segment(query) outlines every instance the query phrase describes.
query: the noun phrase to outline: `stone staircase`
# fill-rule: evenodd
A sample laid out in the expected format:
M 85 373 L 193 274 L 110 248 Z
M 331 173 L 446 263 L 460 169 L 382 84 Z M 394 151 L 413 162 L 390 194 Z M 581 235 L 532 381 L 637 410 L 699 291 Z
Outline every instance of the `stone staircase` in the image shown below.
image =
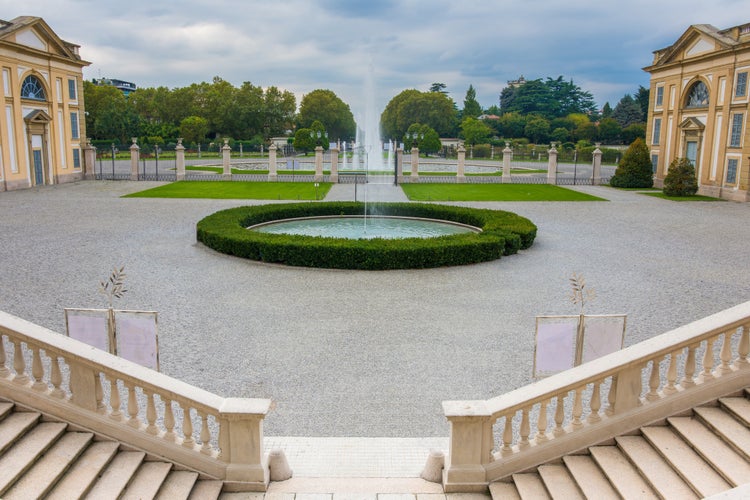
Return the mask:
M 668 418 L 660 424 L 642 427 L 637 433 L 617 437 L 611 442 L 587 448 L 582 454 L 568 455 L 558 461 L 539 466 L 530 471 L 514 474 L 507 481 L 494 482 L 489 486 L 493 499 L 648 499 L 652 498 L 675 499 L 705 498 L 750 482 L 750 393 L 747 388 L 743 394 L 733 397 L 720 398 L 715 404 L 698 407 L 685 414 Z
M 11 403 L 0 400 L 0 497 L 5 500 L 34 498 L 63 499 L 81 498 L 104 499 L 116 498 L 129 499 L 217 499 L 223 486 L 222 481 L 201 478 L 197 472 L 186 470 L 177 470 L 172 463 L 153 459 L 141 451 L 130 449 L 115 441 L 98 439 L 93 433 L 79 430 L 66 423 L 49 419 L 34 411 L 28 411 Z

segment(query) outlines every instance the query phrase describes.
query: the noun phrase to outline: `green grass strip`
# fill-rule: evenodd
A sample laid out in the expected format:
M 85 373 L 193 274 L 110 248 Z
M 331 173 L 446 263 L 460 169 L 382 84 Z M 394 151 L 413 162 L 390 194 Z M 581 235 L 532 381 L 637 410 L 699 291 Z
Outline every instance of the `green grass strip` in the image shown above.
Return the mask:
M 671 201 L 681 202 L 694 201 L 706 201 L 710 202 L 719 201 L 727 201 L 722 199 L 700 195 L 682 196 L 668 196 L 661 192 L 643 192 L 641 194 Z
M 425 183 L 414 184 L 405 183 L 400 186 L 411 201 L 608 201 L 602 198 L 554 185 L 542 184 L 432 184 Z
M 312 182 L 244 182 L 222 181 L 180 181 L 124 196 L 127 197 L 156 198 L 201 198 L 222 199 L 311 200 L 322 200 L 331 188 L 331 183 L 319 183 L 317 189 Z

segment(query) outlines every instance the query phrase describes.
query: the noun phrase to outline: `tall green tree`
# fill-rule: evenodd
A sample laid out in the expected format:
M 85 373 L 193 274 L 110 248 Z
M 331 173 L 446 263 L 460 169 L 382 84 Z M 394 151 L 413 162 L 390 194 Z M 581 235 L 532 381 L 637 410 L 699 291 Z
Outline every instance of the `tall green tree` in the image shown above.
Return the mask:
M 292 92 L 288 91 L 283 91 L 274 86 L 270 86 L 265 90 L 263 98 L 263 135 L 266 140 L 273 136 L 284 135 L 293 128 L 293 122 L 296 109 L 296 98 Z
M 472 117 L 465 117 L 462 121 L 461 126 L 462 136 L 466 143 L 472 145 L 486 143 L 493 132 L 492 128 L 487 125 L 482 121 Z
M 298 125 L 302 127 L 309 127 L 316 120 L 321 122 L 327 131 L 331 140 L 350 140 L 355 137 L 356 131 L 354 118 L 349 106 L 342 101 L 332 90 L 319 89 L 306 94 L 301 101 L 298 117 Z
M 455 131 L 457 118 L 453 100 L 445 94 L 438 92 L 421 92 L 415 89 L 407 89 L 392 98 L 381 115 L 381 132 L 383 137 L 388 138 L 402 137 L 411 124 L 418 123 L 430 126 L 442 137 L 448 136 Z
M 205 140 L 206 135 L 208 132 L 208 122 L 204 118 L 196 116 L 191 116 L 183 119 L 180 123 L 179 131 L 181 136 L 186 143 L 200 143 Z
M 614 187 L 627 188 L 649 188 L 653 186 L 653 175 L 649 149 L 643 140 L 638 138 L 630 145 L 620 161 L 615 173 L 610 181 L 610 185 Z
M 640 106 L 631 95 L 627 94 L 617 104 L 613 111 L 612 116 L 623 129 L 634 123 L 639 123 L 644 121 L 644 116 Z
M 432 92 L 437 92 L 445 94 L 449 93 L 445 90 L 447 88 L 446 84 L 438 82 L 435 82 L 430 86 L 429 91 Z
M 463 109 L 462 116 L 463 119 L 470 117 L 471 118 L 475 118 L 479 117 L 482 113 L 482 107 L 476 99 L 476 91 L 470 83 L 470 85 L 465 96 Z

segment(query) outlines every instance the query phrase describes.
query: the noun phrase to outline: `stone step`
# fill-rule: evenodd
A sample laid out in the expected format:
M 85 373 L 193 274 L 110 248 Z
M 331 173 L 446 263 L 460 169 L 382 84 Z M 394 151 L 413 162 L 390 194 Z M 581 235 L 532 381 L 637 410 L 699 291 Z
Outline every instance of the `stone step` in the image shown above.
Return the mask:
M 492 482 L 489 486 L 491 498 L 494 500 L 522 500 L 514 483 L 510 482 Z
M 223 485 L 222 481 L 214 480 L 200 480 L 195 483 L 195 485 L 188 499 L 191 500 L 214 500 L 218 498 L 221 492 Z
M 198 478 L 198 473 L 190 471 L 177 471 L 173 470 L 169 474 L 162 485 L 156 496 L 156 500 L 186 500 L 189 496 Z
M 0 421 L 0 455 L 25 433 L 36 424 L 40 417 L 40 414 L 35 412 L 19 412 L 15 411 L 10 413 L 7 417 Z
M 145 457 L 145 453 L 134 451 L 119 451 L 106 468 L 87 495 L 87 500 L 106 500 L 114 498 L 118 498 L 135 474 Z
M 641 430 L 644 436 L 661 455 L 691 487 L 695 491 L 702 497 L 709 496 L 730 489 L 730 484 L 720 475 L 683 440 L 670 428 L 664 426 L 643 427 Z
M 692 417 L 674 417 L 667 419 L 671 426 L 679 433 L 683 440 L 687 442 L 718 472 L 734 487 L 747 482 L 750 477 L 750 463 L 739 454 L 719 436 L 718 436 L 701 421 Z
M 551 498 L 548 493 L 540 476 L 536 473 L 522 473 L 518 474 L 513 474 L 512 477 L 521 499 L 526 500 L 550 500 Z
M 123 500 L 129 500 L 150 499 L 155 497 L 161 486 L 172 468 L 172 463 L 156 462 L 144 462 L 138 469 L 120 498 Z
M 744 397 L 730 397 L 719 399 L 720 404 L 738 420 L 743 423 L 746 427 L 750 427 L 750 400 Z
M 10 414 L 14 407 L 14 404 L 9 402 L 1 401 L 0 402 L 0 421 L 4 418 L 9 414 Z
M 620 448 L 648 482 L 654 491 L 664 499 L 695 499 L 700 498 L 669 464 L 650 444 L 643 436 L 622 436 L 615 439 Z
M 553 500 L 585 500 L 584 496 L 571 475 L 564 465 L 542 465 L 537 469 L 546 488 Z
M 101 472 L 116 454 L 119 444 L 112 441 L 99 441 L 91 444 L 78 458 L 75 462 L 59 480 L 47 496 L 47 500 L 66 500 L 72 498 L 81 498 L 92 486 Z
M 38 424 L 30 430 L 0 457 L 0 497 L 28 469 L 32 467 L 37 458 L 47 450 L 65 431 L 67 424 L 55 422 L 46 422 Z
M 638 471 L 630 462 L 620 449 L 615 446 L 596 446 L 588 448 L 593 458 L 604 473 L 617 492 L 625 499 L 657 499 L 658 497 L 654 492 L 649 485 L 641 476 Z
M 745 456 L 746 459 L 750 460 L 750 430 L 728 413 L 717 407 L 699 407 L 694 409 L 695 414 L 699 416 L 709 427 L 715 431 L 731 446 L 739 453 Z
M 81 432 L 67 432 L 42 456 L 36 462 L 4 495 L 4 500 L 21 500 L 31 498 L 42 498 L 87 447 L 93 438 L 93 434 Z
M 588 498 L 595 498 L 598 500 L 620 500 L 620 497 L 602 471 L 590 455 L 569 455 L 562 458 L 565 465 L 584 495 Z

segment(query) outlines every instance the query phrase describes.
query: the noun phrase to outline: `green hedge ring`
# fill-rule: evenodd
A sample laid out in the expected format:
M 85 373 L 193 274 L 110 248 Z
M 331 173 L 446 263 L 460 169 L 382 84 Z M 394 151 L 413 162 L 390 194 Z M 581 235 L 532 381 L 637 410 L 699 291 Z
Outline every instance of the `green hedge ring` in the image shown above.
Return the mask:
M 206 217 L 197 223 L 197 240 L 218 252 L 264 262 L 307 267 L 371 270 L 426 268 L 463 265 L 493 260 L 530 247 L 536 236 L 537 227 L 529 220 L 511 212 L 433 204 L 411 203 L 367 203 L 367 213 L 385 216 L 407 216 L 450 221 L 479 227 L 483 232 L 426 238 L 382 239 L 350 239 L 262 233 L 245 229 L 254 225 L 275 220 L 313 216 L 362 215 L 366 205 L 356 202 L 325 202 L 321 203 L 272 204 L 240 207 L 220 211 Z

